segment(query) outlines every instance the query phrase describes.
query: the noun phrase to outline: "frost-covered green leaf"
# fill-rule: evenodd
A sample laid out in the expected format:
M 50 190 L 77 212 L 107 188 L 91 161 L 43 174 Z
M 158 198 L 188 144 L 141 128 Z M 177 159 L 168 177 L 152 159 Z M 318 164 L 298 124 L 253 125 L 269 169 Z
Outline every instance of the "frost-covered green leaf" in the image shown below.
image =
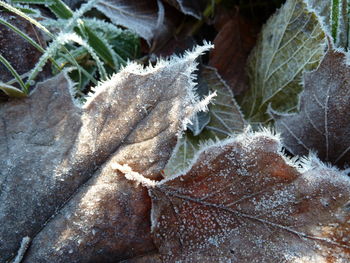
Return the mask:
M 232 92 L 229 86 L 223 81 L 214 68 L 204 67 L 201 73 L 200 78 L 203 85 L 207 85 L 212 92 L 216 92 L 217 96 L 212 99 L 213 104 L 209 106 L 209 111 L 210 121 L 199 135 L 195 136 L 192 131 L 187 130 L 179 140 L 176 148 L 164 171 L 164 175 L 169 176 L 175 174 L 187 168 L 190 164 L 193 158 L 197 153 L 201 147 L 202 144 L 209 140 L 223 139 L 236 133 L 242 132 L 244 130 L 246 123 L 235 100 Z
M 302 72 L 316 68 L 324 54 L 325 34 L 315 13 L 308 10 L 306 5 L 303 0 L 288 0 L 267 22 L 262 31 L 256 46 L 250 55 L 247 67 L 250 85 L 250 89 L 240 100 L 241 107 L 246 117 L 253 124 L 267 121 L 269 117 L 266 112 L 269 105 L 274 109 L 283 112 L 294 111 L 297 104 L 298 96 L 302 89 L 300 82 Z

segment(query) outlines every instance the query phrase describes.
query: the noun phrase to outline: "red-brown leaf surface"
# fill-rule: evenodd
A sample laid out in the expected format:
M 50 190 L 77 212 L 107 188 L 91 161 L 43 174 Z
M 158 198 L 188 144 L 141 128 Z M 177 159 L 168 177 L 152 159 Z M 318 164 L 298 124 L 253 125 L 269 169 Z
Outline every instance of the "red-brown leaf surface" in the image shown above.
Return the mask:
M 349 209 L 350 193 L 350 179 L 343 173 L 322 164 L 314 157 L 310 157 L 302 170 L 283 157 L 279 151 L 281 146 L 277 138 L 267 133 L 244 134 L 236 138 L 207 148 L 201 154 L 187 173 L 165 180 L 149 190 L 152 200 L 152 229 L 155 241 L 164 262 L 316 262 L 350 262 L 350 213 Z

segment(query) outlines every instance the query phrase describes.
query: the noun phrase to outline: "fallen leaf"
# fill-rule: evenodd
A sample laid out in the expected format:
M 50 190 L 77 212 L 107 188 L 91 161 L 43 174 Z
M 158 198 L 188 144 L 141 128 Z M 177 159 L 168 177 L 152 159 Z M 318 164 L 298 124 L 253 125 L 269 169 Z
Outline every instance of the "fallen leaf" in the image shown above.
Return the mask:
M 217 35 L 214 40 L 215 49 L 210 52 L 210 56 L 209 65 L 216 68 L 221 75 L 233 90 L 235 97 L 248 89 L 248 80 L 246 74 L 245 67 L 248 56 L 256 41 L 257 27 L 250 21 L 242 16 L 236 11 L 234 14 L 232 14 L 226 19 L 219 17 L 217 22 L 220 27 Z M 221 25 L 221 21 L 225 21 L 223 25 Z
M 101 0 L 96 4 L 96 8 L 109 18 L 114 24 L 123 26 L 133 31 L 146 40 L 150 44 L 154 38 L 161 38 L 169 32 L 169 25 L 165 17 L 164 6 L 160 0 L 155 1 L 123 0 Z
M 263 28 L 256 46 L 253 50 L 248 60 L 247 68 L 250 85 L 249 91 L 244 94 L 240 100 L 240 104 L 245 116 L 253 125 L 260 122 L 265 122 L 269 120 L 267 109 L 269 105 L 275 110 L 282 112 L 288 112 L 295 111 L 298 99 L 298 94 L 301 92 L 302 88 L 299 82 L 303 71 L 315 69 L 318 65 L 324 54 L 325 40 L 325 34 L 315 13 L 311 12 L 307 7 L 303 0 L 287 0 L 287 2 L 271 17 Z
M 191 131 L 187 131 L 179 140 L 175 149 L 171 157 L 164 170 L 165 177 L 176 174 L 189 167 L 194 157 L 200 149 L 202 144 L 209 140 L 214 140 L 223 139 L 243 131 L 246 126 L 246 123 L 235 100 L 232 92 L 230 88 L 221 78 L 215 68 L 207 67 L 203 67 L 199 77 L 201 85 L 207 85 L 211 92 L 215 92 L 216 96 L 212 100 L 213 104 L 209 106 L 209 111 L 210 121 L 204 128 L 200 134 L 196 134 Z
M 177 135 L 184 127 L 186 120 L 198 110 L 198 102 L 193 92 L 192 73 L 195 68 L 195 59 L 211 46 L 206 44 L 180 58 L 176 57 L 166 61 L 162 60 L 154 67 L 145 68 L 136 64 L 131 64 L 100 85 L 82 108 L 77 107 L 73 102 L 69 91 L 70 85 L 63 74 L 38 85 L 30 97 L 20 101 L 16 100 L 0 105 L 0 148 L 5 150 L 0 152 L 0 262 L 8 262 L 13 257 L 21 242 L 22 238 L 28 236 L 33 241 L 22 262 L 113 262 L 148 253 L 155 249 L 149 231 L 150 226 L 149 217 L 150 201 L 145 189 L 132 184 L 113 170 L 110 164 L 116 162 L 127 166 L 149 178 L 156 179 L 160 177 L 160 172 L 164 167 L 176 143 Z
M 326 162 L 330 162 L 334 165 L 341 167 L 350 165 L 350 125 L 349 121 L 350 117 L 350 93 L 348 88 L 350 84 L 350 68 L 346 63 L 346 54 L 335 50 L 331 45 L 328 51 L 317 70 L 309 73 L 305 73 L 303 78 L 304 90 L 300 97 L 300 109 L 299 113 L 286 115 L 281 115 L 276 112 L 272 112 L 277 130 L 281 133 L 286 148 L 294 154 L 299 155 L 308 154 L 309 151 L 315 151 L 320 159 Z
M 183 174 L 167 178 L 153 186 L 149 186 L 149 192 L 152 199 L 152 212 L 151 216 L 154 241 L 164 262 L 342 262 L 349 262 L 350 258 L 349 238 L 350 234 L 350 179 L 344 172 L 325 166 L 317 158 L 312 156 L 301 164 L 294 164 L 280 153 L 281 148 L 280 139 L 266 132 L 244 134 L 203 149 L 191 168 Z M 297 167 L 303 165 L 303 170 Z

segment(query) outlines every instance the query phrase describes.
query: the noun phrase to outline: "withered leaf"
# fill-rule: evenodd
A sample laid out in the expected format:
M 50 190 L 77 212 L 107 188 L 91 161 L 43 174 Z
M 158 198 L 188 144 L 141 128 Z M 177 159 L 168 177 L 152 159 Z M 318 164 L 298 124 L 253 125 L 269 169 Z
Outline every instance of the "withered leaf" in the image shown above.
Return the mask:
M 169 25 L 165 19 L 164 6 L 160 0 L 149 1 L 145 0 L 140 1 L 138 0 L 101 0 L 96 4 L 96 8 L 107 16 L 114 24 L 123 26 L 135 32 L 149 43 L 155 38 L 161 38 L 163 35 L 168 33 Z
M 187 54 L 183 58 L 175 57 L 166 61 L 161 61 L 154 67 L 145 68 L 136 64 L 131 64 L 96 88 L 96 92 L 81 109 L 74 105 L 70 95 L 68 82 L 63 74 L 38 85 L 29 98 L 13 101 L 0 105 L 0 201 L 0 262 L 6 262 L 11 259 L 21 243 L 22 238 L 28 236 L 33 240 L 23 262 L 113 262 L 142 254 L 155 249 L 149 233 L 150 227 L 149 217 L 150 201 L 146 191 L 127 182 L 125 178 L 117 175 L 110 166 L 111 161 L 126 165 L 150 178 L 158 178 L 176 143 L 177 135 L 183 127 L 184 121 L 197 111 L 197 100 L 193 93 L 192 72 L 195 68 L 195 58 L 211 46 L 204 45 Z
M 204 149 L 191 168 L 184 174 L 165 179 L 149 189 L 152 200 L 152 228 L 154 239 L 164 262 L 310 262 L 350 262 L 350 213 L 349 209 L 350 193 L 350 178 L 338 170 L 325 166 L 315 156 L 304 162 L 304 170 L 300 169 L 280 154 L 280 140 L 266 132 L 251 134 L 244 134 Z
M 349 84 L 350 86 L 350 68 L 346 63 L 346 55 L 330 46 L 326 55 L 316 71 L 305 73 L 303 77 L 304 89 L 300 97 L 300 112 L 296 114 L 285 115 L 281 115 L 276 112 L 272 114 L 276 120 L 276 126 L 278 131 L 282 133 L 282 137 L 285 145 L 293 154 L 300 155 L 306 154 L 310 151 L 316 151 L 319 158 L 324 161 L 342 167 L 350 164 L 350 95 Z

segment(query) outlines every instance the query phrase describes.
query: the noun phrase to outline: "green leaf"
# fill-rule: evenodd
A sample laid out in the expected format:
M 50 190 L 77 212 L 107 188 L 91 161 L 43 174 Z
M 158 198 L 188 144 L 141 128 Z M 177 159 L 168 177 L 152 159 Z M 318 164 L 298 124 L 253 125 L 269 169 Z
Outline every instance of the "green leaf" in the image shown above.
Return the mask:
M 243 111 L 246 117 L 253 125 L 261 122 L 265 122 L 269 120 L 269 116 L 266 112 L 269 105 L 275 110 L 282 112 L 289 112 L 295 110 L 298 100 L 298 95 L 302 89 L 300 82 L 303 71 L 315 69 L 318 65 L 324 54 L 325 40 L 325 34 L 315 13 L 309 10 L 303 0 L 288 0 L 268 21 L 264 27 L 256 45 L 249 58 L 247 67 L 250 84 L 250 90 L 239 99 Z
M 202 81 L 206 83 L 212 92 L 216 92 L 217 96 L 213 98 L 213 105 L 211 105 L 209 113 L 210 117 L 210 122 L 197 137 L 190 131 L 186 131 L 182 138 L 180 138 L 172 156 L 164 170 L 164 174 L 168 176 L 176 174 L 189 167 L 194 157 L 200 149 L 201 145 L 213 140 L 224 139 L 235 134 L 243 131 L 246 125 L 246 123 L 235 100 L 231 90 L 221 78 L 215 69 L 210 67 L 205 67 L 202 71 L 200 77 Z
M 15 98 L 23 98 L 28 96 L 21 90 L 13 86 L 0 82 L 0 90 L 1 90 L 7 95 L 10 97 Z

